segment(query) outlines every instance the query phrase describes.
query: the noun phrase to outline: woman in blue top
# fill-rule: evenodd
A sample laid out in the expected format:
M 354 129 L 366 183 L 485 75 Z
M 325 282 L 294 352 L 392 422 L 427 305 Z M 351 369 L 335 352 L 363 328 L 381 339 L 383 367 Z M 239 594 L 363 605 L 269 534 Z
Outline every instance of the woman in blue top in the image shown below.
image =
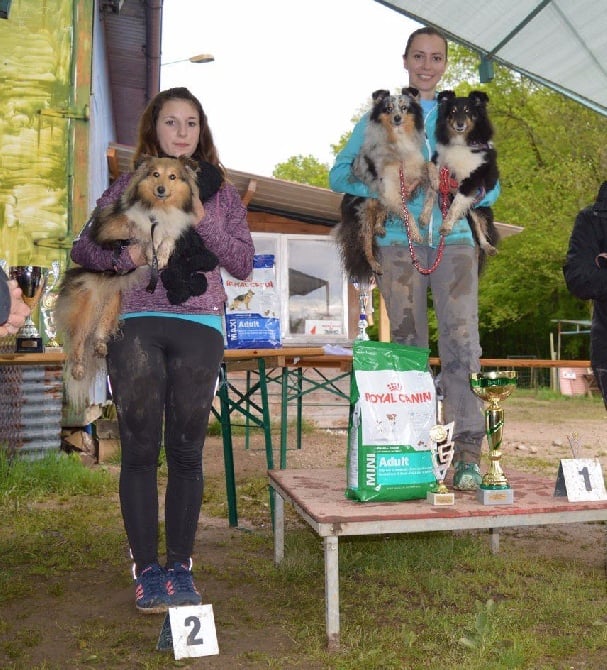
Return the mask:
M 463 218 L 455 224 L 451 233 L 444 238 L 444 247 L 441 252 L 439 229 L 442 223 L 442 215 L 438 203 L 434 207 L 430 225 L 422 230 L 423 242 L 410 248 L 404 222 L 395 216 L 386 221 L 386 236 L 376 238 L 383 272 L 376 280 L 385 303 L 390 323 L 391 341 L 411 346 L 429 347 L 427 306 L 427 291 L 431 290 L 438 323 L 438 351 L 441 361 L 440 387 L 444 397 L 444 417 L 446 422 L 455 421 L 454 489 L 475 491 L 481 484 L 479 465 L 485 426 L 482 403 L 470 390 L 469 374 L 480 370 L 481 351 L 478 328 L 478 251 L 468 222 Z M 435 131 L 437 115 L 436 88 L 447 67 L 447 40 L 435 28 L 425 27 L 413 32 L 409 37 L 403 57 L 404 66 L 408 73 L 410 86 L 419 90 L 424 117 L 426 138 L 425 153 L 428 160 L 432 157 L 436 143 Z M 347 144 L 337 157 L 330 174 L 330 186 L 334 191 L 365 197 L 372 195 L 366 185 L 353 176 L 352 164 L 362 145 L 368 121 L 368 113 L 357 123 Z M 418 220 L 425 194 L 420 193 L 407 204 L 411 213 Z M 492 206 L 499 194 L 499 184 L 478 202 L 477 206 Z

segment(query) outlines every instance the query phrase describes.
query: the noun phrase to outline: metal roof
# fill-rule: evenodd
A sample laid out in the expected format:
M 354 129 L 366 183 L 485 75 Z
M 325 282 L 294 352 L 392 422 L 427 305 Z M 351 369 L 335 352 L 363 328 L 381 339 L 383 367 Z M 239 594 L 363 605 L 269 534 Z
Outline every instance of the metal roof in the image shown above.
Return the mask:
M 375 0 L 421 23 L 439 28 L 452 40 L 477 51 L 481 56 L 510 68 L 579 102 L 607 116 L 607 40 L 604 35 L 607 28 L 607 2 L 603 0 L 487 0 L 480 2 L 469 0 Z M 490 66 L 484 64 L 484 72 L 490 71 Z

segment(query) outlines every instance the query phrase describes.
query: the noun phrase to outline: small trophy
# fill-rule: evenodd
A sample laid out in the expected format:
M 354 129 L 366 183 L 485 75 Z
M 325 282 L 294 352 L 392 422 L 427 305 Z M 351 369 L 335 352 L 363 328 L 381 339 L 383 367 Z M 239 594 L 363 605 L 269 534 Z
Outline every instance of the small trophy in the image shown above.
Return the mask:
M 44 327 L 44 332 L 46 336 L 46 343 L 45 348 L 61 349 L 61 345 L 57 339 L 56 328 L 54 316 L 55 305 L 58 295 L 61 270 L 61 263 L 55 259 L 51 264 L 47 282 L 42 295 L 40 306 Z
M 504 412 L 499 403 L 510 395 L 517 383 L 517 373 L 513 371 L 493 371 L 489 372 L 472 373 L 470 377 L 471 390 L 480 398 L 490 404 L 485 411 L 486 433 L 489 447 L 490 467 L 488 472 L 483 476 L 481 486 L 477 493 L 477 499 L 484 505 L 512 504 L 514 499 L 513 492 L 503 471 L 500 462 L 502 454 L 501 449 L 504 418 Z
M 355 277 L 354 276 L 351 280 L 354 287 L 359 292 L 359 312 L 358 333 L 355 339 L 359 341 L 366 341 L 370 340 L 367 330 L 369 324 L 368 317 L 368 304 L 371 291 L 374 285 L 374 281 L 373 277 L 361 280 Z
M 46 280 L 48 269 L 37 266 L 14 266 L 9 269 L 10 278 L 15 279 L 22 291 L 23 300 L 30 308 L 30 314 L 26 319 L 24 324 L 18 332 L 16 338 L 16 353 L 42 353 L 44 348 L 42 339 L 31 316 L 41 297 Z
M 449 492 L 447 487 L 444 483 L 445 477 L 453 459 L 454 451 L 454 443 L 452 439 L 454 427 L 454 421 L 446 425 L 439 424 L 430 429 L 429 435 L 432 446 L 432 462 L 433 472 L 437 481 L 436 488 L 432 491 L 428 491 L 426 497 L 427 501 L 436 506 L 442 506 L 453 505 L 455 501 L 453 492 Z

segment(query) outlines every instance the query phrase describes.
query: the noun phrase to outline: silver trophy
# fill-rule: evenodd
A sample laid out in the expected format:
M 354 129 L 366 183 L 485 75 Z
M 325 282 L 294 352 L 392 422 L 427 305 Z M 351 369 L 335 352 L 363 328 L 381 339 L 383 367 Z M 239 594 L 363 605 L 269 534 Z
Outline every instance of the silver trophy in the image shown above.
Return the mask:
M 58 296 L 61 273 L 61 265 L 60 261 L 54 260 L 51 264 L 47 282 L 43 292 L 41 303 L 41 311 L 44 328 L 44 332 L 46 336 L 46 342 L 45 347 L 57 349 L 62 346 L 57 339 L 57 335 L 54 314 L 55 304 Z
M 429 434 L 431 444 L 433 473 L 437 481 L 436 487 L 427 493 L 427 501 L 434 505 L 454 505 L 454 493 L 450 492 L 444 482 L 449 468 L 453 459 L 454 453 L 454 445 L 453 438 L 454 422 L 445 425 L 439 424 L 431 428 Z
M 15 279 L 21 289 L 24 302 L 30 307 L 30 314 L 26 319 L 24 324 L 18 332 L 16 338 L 16 353 L 42 353 L 44 349 L 43 342 L 34 322 L 32 315 L 40 300 L 46 281 L 48 269 L 38 266 L 12 266 L 9 270 L 10 279 Z
M 355 277 L 350 279 L 354 287 L 358 291 L 359 297 L 359 313 L 358 332 L 355 339 L 359 341 L 368 341 L 370 338 L 367 332 L 367 328 L 369 325 L 368 315 L 369 301 L 374 284 L 373 277 L 361 280 Z

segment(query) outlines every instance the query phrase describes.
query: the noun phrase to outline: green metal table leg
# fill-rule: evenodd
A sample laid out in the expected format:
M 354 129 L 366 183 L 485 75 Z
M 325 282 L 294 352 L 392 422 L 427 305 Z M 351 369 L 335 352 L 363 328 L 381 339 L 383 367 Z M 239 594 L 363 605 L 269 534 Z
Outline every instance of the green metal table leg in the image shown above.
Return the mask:
M 265 360 L 262 357 L 258 358 L 259 384 L 261 400 L 263 424 L 265 437 L 266 459 L 268 469 L 274 469 L 274 463 L 272 442 L 268 392 Z M 275 494 L 271 486 L 268 485 L 270 510 L 272 525 L 274 528 L 275 520 Z
M 220 400 L 220 419 L 222 435 L 224 455 L 224 462 L 226 481 L 226 491 L 228 503 L 228 518 L 230 527 L 236 527 L 238 524 L 237 501 L 233 449 L 230 420 L 229 393 L 225 365 L 222 365 L 220 375 L 220 381 L 218 393 Z
M 303 386 L 303 370 L 300 366 L 296 371 L 296 382 L 297 386 L 296 390 L 297 398 L 297 439 L 297 449 L 302 449 L 302 432 L 303 392 L 302 394 Z
M 280 452 L 280 469 L 286 469 L 287 453 L 288 425 L 288 395 L 289 373 L 288 369 L 285 365 L 282 369 L 281 378 L 281 429 Z

